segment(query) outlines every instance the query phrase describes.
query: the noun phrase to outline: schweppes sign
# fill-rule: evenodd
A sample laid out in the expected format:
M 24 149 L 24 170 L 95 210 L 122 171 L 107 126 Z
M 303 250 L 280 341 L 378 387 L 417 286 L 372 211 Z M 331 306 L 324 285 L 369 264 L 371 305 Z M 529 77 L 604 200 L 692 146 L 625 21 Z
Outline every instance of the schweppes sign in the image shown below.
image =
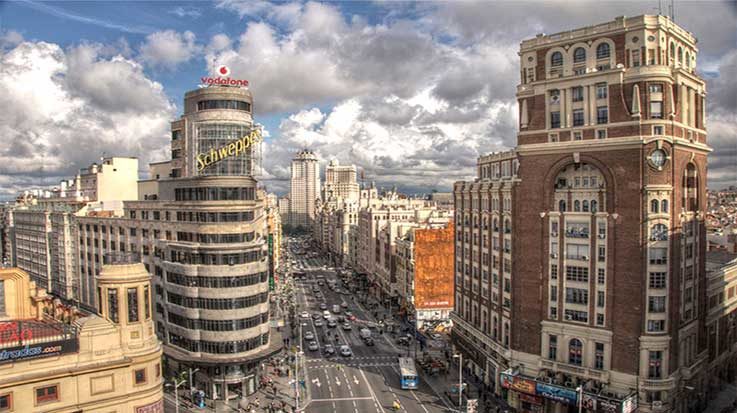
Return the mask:
M 237 156 L 248 151 L 252 147 L 262 141 L 261 131 L 258 129 L 254 129 L 249 134 L 226 145 L 216 149 L 212 149 L 208 152 L 198 154 L 196 158 L 198 171 L 201 171 L 207 167 L 229 157 Z

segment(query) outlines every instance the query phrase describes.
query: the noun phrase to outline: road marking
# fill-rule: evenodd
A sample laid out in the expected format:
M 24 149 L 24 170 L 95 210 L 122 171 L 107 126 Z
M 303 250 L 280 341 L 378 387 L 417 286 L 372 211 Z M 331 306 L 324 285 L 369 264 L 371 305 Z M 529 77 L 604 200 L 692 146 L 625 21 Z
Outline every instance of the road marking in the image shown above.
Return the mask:
M 353 401 L 354 405 L 356 400 L 372 400 L 372 398 L 370 397 L 347 397 L 345 398 L 340 398 L 318 399 L 313 399 L 312 402 L 326 402 L 345 401 Z
M 353 375 L 354 382 L 357 386 L 359 383 L 359 381 L 355 375 Z
M 339 386 L 341 385 L 341 383 L 339 379 L 337 378 L 339 377 L 335 377 L 336 385 Z
M 359 369 L 360 372 L 364 381 L 365 381 L 368 387 L 371 397 L 374 401 L 377 412 L 383 413 L 383 408 L 379 409 L 381 405 L 370 383 L 367 379 L 363 369 Z

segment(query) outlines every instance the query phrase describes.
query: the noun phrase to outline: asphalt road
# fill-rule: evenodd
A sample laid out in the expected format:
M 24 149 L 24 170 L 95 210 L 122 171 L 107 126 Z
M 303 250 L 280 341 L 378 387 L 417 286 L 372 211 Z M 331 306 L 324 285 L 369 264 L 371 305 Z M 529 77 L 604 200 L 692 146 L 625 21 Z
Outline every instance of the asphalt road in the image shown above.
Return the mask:
M 365 346 L 359 335 L 360 325 L 365 322 L 375 322 L 370 312 L 365 309 L 352 294 L 339 294 L 328 288 L 327 283 L 320 287 L 325 299 L 318 302 L 312 291 L 313 285 L 317 285 L 316 274 L 322 274 L 327 279 L 338 279 L 336 272 L 309 266 L 316 262 L 313 258 L 307 267 L 307 279 L 299 281 L 296 296 L 298 312 L 320 313 L 319 304 L 324 301 L 331 310 L 334 304 L 348 303 L 348 310 L 357 316 L 357 320 L 352 322 L 353 330 L 344 331 L 339 324 L 337 328 L 328 329 L 324 319 L 323 327 L 315 327 L 313 318 L 297 318 L 303 325 L 303 334 L 312 330 L 320 347 L 319 351 L 309 351 L 307 347 L 308 341 L 304 340 L 306 376 L 310 400 L 305 408 L 305 412 L 366 413 L 393 411 L 393 401 L 399 401 L 403 413 L 429 413 L 450 411 L 433 390 L 421 380 L 417 390 L 402 390 L 399 381 L 398 356 L 407 354 L 407 347 L 398 347 L 385 336 L 379 337 L 376 331 L 371 332 L 375 339 L 375 346 Z M 337 351 L 340 345 L 347 344 L 353 352 L 353 357 L 343 357 L 337 354 L 328 358 L 322 353 L 326 342 L 333 344 Z M 334 339 L 335 333 L 339 338 L 337 344 Z

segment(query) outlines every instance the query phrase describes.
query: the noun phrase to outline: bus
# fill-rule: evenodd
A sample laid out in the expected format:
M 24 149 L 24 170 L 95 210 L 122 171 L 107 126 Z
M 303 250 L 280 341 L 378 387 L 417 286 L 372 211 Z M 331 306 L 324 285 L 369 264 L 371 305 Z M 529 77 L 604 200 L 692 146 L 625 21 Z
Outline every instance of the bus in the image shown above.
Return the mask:
M 414 359 L 407 357 L 399 357 L 400 379 L 401 389 L 418 389 L 418 381 L 419 381 L 415 366 Z

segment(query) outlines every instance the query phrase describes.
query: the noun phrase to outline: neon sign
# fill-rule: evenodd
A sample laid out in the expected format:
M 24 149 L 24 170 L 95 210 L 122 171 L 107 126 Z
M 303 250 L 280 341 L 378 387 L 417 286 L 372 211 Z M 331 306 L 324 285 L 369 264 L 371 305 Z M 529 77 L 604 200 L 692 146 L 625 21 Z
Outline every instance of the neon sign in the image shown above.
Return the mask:
M 245 153 L 246 150 L 262 141 L 262 136 L 259 129 L 254 129 L 247 135 L 228 144 L 217 149 L 212 149 L 208 152 L 198 154 L 196 158 L 198 171 L 202 171 L 207 167 L 232 156 L 237 156 L 242 153 Z
M 223 65 L 218 68 L 217 72 L 220 77 L 208 77 L 206 76 L 201 78 L 201 83 L 208 86 L 217 85 L 247 87 L 249 86 L 249 81 L 244 79 L 234 79 L 229 77 L 230 71 L 228 67 Z

